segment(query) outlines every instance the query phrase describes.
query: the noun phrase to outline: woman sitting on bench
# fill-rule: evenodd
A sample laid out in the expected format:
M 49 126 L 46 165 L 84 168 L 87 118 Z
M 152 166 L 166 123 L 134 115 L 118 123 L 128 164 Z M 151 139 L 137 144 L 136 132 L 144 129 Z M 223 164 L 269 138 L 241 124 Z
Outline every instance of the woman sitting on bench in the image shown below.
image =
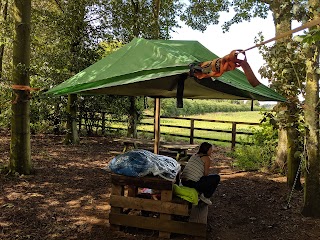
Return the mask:
M 209 174 L 209 172 L 211 161 L 210 157 L 212 153 L 213 149 L 211 144 L 207 142 L 203 142 L 200 147 L 197 153 L 191 156 L 181 175 L 181 181 L 182 185 L 187 187 L 194 188 L 200 193 L 200 200 L 211 206 L 212 203 L 210 199 L 217 187 L 220 181 L 220 176 L 217 174 Z

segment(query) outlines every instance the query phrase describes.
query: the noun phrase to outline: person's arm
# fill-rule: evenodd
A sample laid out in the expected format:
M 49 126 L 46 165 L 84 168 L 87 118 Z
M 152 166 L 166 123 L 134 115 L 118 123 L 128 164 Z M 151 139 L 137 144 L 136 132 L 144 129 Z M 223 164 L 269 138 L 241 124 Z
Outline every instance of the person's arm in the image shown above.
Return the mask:
M 204 176 L 206 176 L 210 173 L 209 172 L 211 161 L 209 157 L 210 156 L 203 156 L 202 159 L 204 162 Z

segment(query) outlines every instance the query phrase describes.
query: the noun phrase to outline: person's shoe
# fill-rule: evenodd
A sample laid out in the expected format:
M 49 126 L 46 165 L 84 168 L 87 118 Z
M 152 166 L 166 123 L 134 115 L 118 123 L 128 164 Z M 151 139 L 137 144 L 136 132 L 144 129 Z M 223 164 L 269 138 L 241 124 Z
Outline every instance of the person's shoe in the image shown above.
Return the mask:
M 203 196 L 205 195 L 201 194 L 200 196 L 200 200 L 209 205 L 212 205 L 212 203 L 210 199 Z

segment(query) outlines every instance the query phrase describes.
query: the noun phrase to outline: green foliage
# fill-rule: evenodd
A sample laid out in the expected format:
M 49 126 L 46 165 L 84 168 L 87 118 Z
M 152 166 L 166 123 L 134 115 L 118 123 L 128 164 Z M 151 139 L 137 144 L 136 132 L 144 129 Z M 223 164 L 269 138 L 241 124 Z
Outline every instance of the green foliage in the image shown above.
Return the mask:
M 235 159 L 233 165 L 238 168 L 242 170 L 250 171 L 255 170 L 266 170 L 271 168 L 273 164 L 274 160 L 275 153 L 278 142 L 278 132 L 277 128 L 276 121 L 271 113 L 263 113 L 264 117 L 261 121 L 260 127 L 252 129 L 253 134 L 250 138 L 252 145 L 248 146 L 244 145 L 237 146 L 232 154 Z
M 241 170 L 250 171 L 255 171 L 270 167 L 270 163 L 272 159 L 271 160 L 268 154 L 273 153 L 273 149 L 269 149 L 268 147 L 263 146 L 257 146 L 253 145 L 253 146 L 242 145 L 240 149 L 238 146 L 232 156 L 236 158 L 236 161 L 234 161 L 233 166 Z
M 105 113 L 108 117 L 105 123 L 107 127 L 109 125 L 113 122 L 124 121 L 128 120 L 129 114 L 129 110 L 130 102 L 129 97 L 116 96 L 104 95 L 98 95 L 96 96 L 79 96 L 78 101 L 78 106 L 79 114 L 82 114 L 81 118 L 85 119 L 84 123 L 87 134 L 93 134 L 93 128 L 101 121 L 100 117 L 95 116 L 101 113 Z M 144 107 L 144 99 L 139 96 L 136 100 L 136 109 L 138 113 L 138 121 L 140 121 L 142 117 L 141 113 Z
M 107 56 L 123 46 L 123 44 L 119 41 L 111 41 L 113 40 L 106 42 L 101 42 L 99 43 L 99 47 L 97 51 L 97 52 L 102 58 Z
M 212 3 L 216 4 L 215 8 L 211 8 L 211 11 L 235 12 L 231 19 L 223 23 L 222 28 L 224 32 L 229 31 L 231 26 L 244 21 L 251 21 L 252 18 L 258 17 L 266 19 L 270 10 L 273 12 L 275 24 L 277 24 L 286 18 L 293 19 L 299 21 L 306 21 L 307 19 L 306 9 L 307 0 L 296 1 L 295 0 L 293 4 L 291 0 L 279 1 L 269 1 L 247 0 L 246 1 L 232 0 L 206 1 L 203 4 L 203 1 L 190 1 L 191 2 L 198 2 L 192 4 L 199 5 L 209 5 Z M 216 12 L 211 13 L 214 17 L 214 21 L 220 17 Z
M 292 40 L 285 42 L 276 44 L 270 47 L 264 46 L 260 48 L 260 52 L 265 60 L 266 61 L 266 65 L 262 67 L 259 71 L 262 76 L 266 78 L 271 82 L 271 86 L 281 94 L 286 97 L 298 96 L 300 94 L 304 92 L 304 86 L 303 84 L 305 76 L 305 57 L 302 51 L 303 51 L 299 42 Z
M 278 142 L 278 122 L 274 115 L 270 112 L 265 112 L 261 114 L 263 115 L 263 116 L 260 122 L 260 126 L 261 127 L 252 129 L 253 135 L 252 139 L 254 144 L 259 146 L 270 145 L 276 147 Z
M 313 29 L 309 31 L 308 34 L 300 35 L 301 36 L 296 36 L 295 40 L 302 43 L 303 44 L 307 44 L 310 45 L 312 44 L 320 41 L 320 29 Z M 305 45 L 303 46 L 306 47 Z
M 224 31 L 229 31 L 231 25 L 239 23 L 243 21 L 249 21 L 253 18 L 256 17 L 267 18 L 268 14 L 269 6 L 263 1 L 250 0 L 248 1 L 226 1 L 228 2 L 227 6 L 232 6 L 234 11 L 235 11 L 235 15 L 232 18 L 232 19 L 224 23 L 222 27 Z
M 275 110 L 277 110 L 277 117 L 282 128 L 290 128 L 291 132 L 295 131 L 298 127 L 302 112 L 302 104 L 299 99 L 299 94 L 304 96 L 305 88 L 306 67 L 305 63 L 306 57 L 300 43 L 294 40 L 288 40 L 286 41 L 277 43 L 270 47 L 264 46 L 260 48 L 260 51 L 267 64 L 259 70 L 262 76 L 270 80 L 271 84 L 271 87 L 287 98 L 287 102 L 279 104 Z
M 199 30 L 203 32 L 207 29 L 208 25 L 213 24 L 218 24 L 219 22 L 219 12 L 227 9 L 228 7 L 229 6 L 223 3 L 225 1 L 189 1 L 184 7 L 184 9 L 181 14 L 180 18 L 185 24 L 193 29 Z
M 176 16 L 181 12 L 182 4 L 177 0 L 162 0 L 160 6 L 159 23 L 155 22 L 155 9 L 153 0 L 125 1 L 102 0 L 97 13 L 102 17 L 97 20 L 105 30 L 105 39 L 114 38 L 126 43 L 130 41 L 135 37 L 142 37 L 148 39 L 160 38 L 161 39 L 167 39 L 171 36 L 169 35 L 173 30 L 173 28 L 178 27 L 178 24 Z

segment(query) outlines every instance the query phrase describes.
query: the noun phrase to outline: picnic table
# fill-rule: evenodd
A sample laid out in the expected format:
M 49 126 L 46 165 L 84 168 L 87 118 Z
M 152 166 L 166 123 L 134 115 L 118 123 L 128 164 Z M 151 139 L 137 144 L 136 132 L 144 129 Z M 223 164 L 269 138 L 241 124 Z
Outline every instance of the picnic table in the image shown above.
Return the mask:
M 187 156 L 188 155 L 188 151 L 191 150 L 192 150 L 199 146 L 195 144 L 176 143 L 164 143 L 166 144 L 161 144 L 161 146 L 169 150 L 175 151 L 176 153 L 176 160 L 178 161 L 183 157 Z
M 169 156 L 174 154 L 176 159 L 176 160 L 180 160 L 181 158 L 186 156 L 188 155 L 188 151 L 193 149 L 197 147 L 199 145 L 193 144 L 189 144 L 176 142 L 178 143 L 160 141 L 160 147 L 166 149 L 166 151 L 160 150 L 165 156 L 167 152 Z M 113 139 L 114 142 L 118 142 L 122 143 L 123 147 L 123 148 L 122 152 L 126 152 L 130 147 L 132 147 L 136 149 L 141 147 L 142 146 L 146 147 L 144 148 L 149 148 L 153 147 L 154 143 L 154 140 L 143 139 L 139 139 L 126 137 L 123 137 L 119 138 Z
M 152 147 L 154 143 L 154 140 L 140 139 L 126 137 L 123 137 L 119 138 L 113 139 L 114 142 L 120 142 L 124 147 L 122 151 L 125 152 L 130 148 L 128 147 L 132 147 L 136 149 L 139 148 L 139 144 L 140 146 L 142 145 L 150 147 Z

